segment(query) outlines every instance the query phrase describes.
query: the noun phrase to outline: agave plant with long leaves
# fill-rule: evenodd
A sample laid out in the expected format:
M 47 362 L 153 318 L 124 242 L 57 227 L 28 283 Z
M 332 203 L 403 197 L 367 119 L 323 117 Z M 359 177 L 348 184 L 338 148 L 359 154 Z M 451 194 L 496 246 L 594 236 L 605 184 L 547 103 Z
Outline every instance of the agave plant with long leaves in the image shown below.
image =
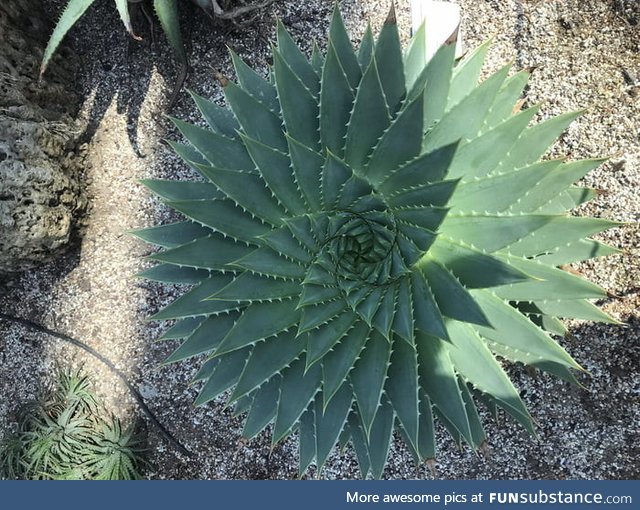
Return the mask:
M 457 441 L 479 448 L 487 441 L 476 405 L 503 409 L 529 431 L 535 429 L 529 412 L 495 356 L 527 364 L 573 382 L 579 366 L 550 335 L 566 333 L 560 318 L 614 321 L 588 301 L 606 296 L 605 290 L 557 266 L 617 251 L 587 237 L 616 224 L 608 220 L 569 216 L 566 211 L 594 197 L 594 191 L 572 185 L 602 161 L 538 160 L 579 113 L 569 113 L 530 126 L 540 107 L 514 110 L 530 75 L 525 71 L 510 75 L 508 65 L 478 84 L 488 44 L 484 44 L 456 64 L 453 43 L 442 46 L 426 64 L 424 28 L 418 31 L 403 55 L 393 9 L 376 41 L 369 29 L 355 53 L 337 8 L 330 25 L 326 56 L 315 47 L 308 61 L 281 23 L 278 27 L 271 74 L 265 79 L 232 54 L 238 81 L 224 87 L 228 109 L 193 95 L 209 128 L 174 120 L 189 144 L 171 143 L 175 151 L 204 177 L 204 182 L 145 180 L 147 186 L 187 220 L 137 231 L 139 237 L 165 249 L 150 258 L 160 263 L 142 273 L 147 279 L 194 286 L 153 318 L 178 321 L 163 336 L 183 341 L 167 361 L 174 362 L 207 352 L 208 358 L 194 379 L 204 382 L 196 403 L 203 404 L 226 392 L 237 413 L 247 413 L 243 435 L 251 439 L 270 425 L 273 445 L 298 431 L 301 475 L 314 462 L 321 469 L 335 445 L 353 444 L 363 476 L 381 477 L 394 429 L 401 435 L 418 463 L 435 457 L 434 417 L 438 419 Z
M 169 101 L 169 109 L 173 106 L 187 76 L 188 70 L 188 60 L 181 33 L 179 19 L 178 0 L 153 0 L 153 8 L 164 32 L 180 64 L 179 73 Z M 40 70 L 40 79 L 43 76 L 56 50 L 69 30 L 96 0 L 69 0 L 49 40 L 44 52 Z M 199 6 L 207 12 L 211 11 L 216 17 L 231 19 L 237 16 L 241 16 L 256 9 L 262 8 L 275 0 L 266 0 L 253 4 L 243 5 L 231 11 L 223 11 L 217 0 L 191 0 L 194 4 Z M 129 4 L 140 3 L 146 0 L 114 0 L 115 4 L 125 28 L 134 39 L 141 40 L 134 32 L 129 11 Z
M 40 76 L 44 74 L 53 55 L 69 30 L 96 0 L 69 0 L 57 23 L 45 49 L 40 71 Z M 166 36 L 181 64 L 186 68 L 187 59 L 180 30 L 178 14 L 177 0 L 153 0 L 154 9 Z M 141 38 L 134 33 L 129 12 L 129 3 L 136 3 L 142 0 L 114 0 L 117 9 L 124 26 L 131 36 L 140 41 Z

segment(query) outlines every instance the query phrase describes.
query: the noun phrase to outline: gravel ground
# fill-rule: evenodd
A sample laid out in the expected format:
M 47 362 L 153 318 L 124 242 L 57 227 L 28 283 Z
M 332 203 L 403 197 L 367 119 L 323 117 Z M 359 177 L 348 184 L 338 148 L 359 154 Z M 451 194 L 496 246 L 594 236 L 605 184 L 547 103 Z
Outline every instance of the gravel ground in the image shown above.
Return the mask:
M 640 93 L 640 4 L 630 0 L 462 0 L 465 44 L 469 48 L 494 35 L 486 72 L 497 69 L 502 62 L 513 61 L 515 69 L 536 68 L 526 97 L 529 103 L 543 102 L 541 118 L 586 106 L 587 111 L 558 142 L 551 152 L 575 158 L 610 156 L 610 161 L 585 178 L 585 184 L 603 191 L 578 212 L 631 223 L 601 235 L 600 239 L 623 250 L 622 254 L 573 267 L 610 291 L 612 297 L 598 304 L 624 323 L 627 327 L 571 323 L 571 334 L 563 342 L 571 354 L 591 372 L 583 390 L 515 366 L 509 370 L 539 426 L 535 439 L 509 420 L 496 424 L 485 416 L 491 447 L 489 458 L 476 457 L 468 448 L 459 452 L 451 439 L 439 429 L 438 478 L 610 479 L 640 476 L 640 286 L 640 244 L 637 225 L 640 213 L 640 128 L 636 114 Z M 267 435 L 245 444 L 240 439 L 241 420 L 232 417 L 221 401 L 196 409 L 192 405 L 198 389 L 189 385 L 198 362 L 161 366 L 161 362 L 174 346 L 155 342 L 165 326 L 144 320 L 183 291 L 138 281 L 133 275 L 145 266 L 146 246 L 126 234 L 127 230 L 170 220 L 172 216 L 136 182 L 145 177 L 188 178 L 192 176 L 160 140 L 177 136 L 162 111 L 176 72 L 170 52 L 162 42 L 152 50 L 129 40 L 121 29 L 112 2 L 97 2 L 72 32 L 70 44 L 83 59 L 79 88 L 85 100 L 82 114 L 88 123 L 90 164 L 86 170 L 87 193 L 92 205 L 81 243 L 69 255 L 41 269 L 24 274 L 0 301 L 2 311 L 34 320 L 80 339 L 109 356 L 135 383 L 161 421 L 196 455 L 185 458 L 150 428 L 151 478 L 295 478 L 297 469 L 297 445 L 293 438 L 271 452 Z M 188 88 L 219 101 L 222 92 L 212 76 L 214 69 L 232 77 L 226 44 L 256 67 L 265 71 L 277 15 L 305 49 L 309 49 L 312 35 L 323 44 L 333 1 L 315 0 L 304 2 L 280 0 L 246 26 L 214 25 L 188 9 L 192 62 Z M 113 413 L 130 420 L 140 414 L 122 385 L 99 364 L 70 347 L 17 327 L 0 323 L 0 428 L 14 427 L 16 406 L 33 395 L 38 383 L 47 381 L 54 363 L 84 364 Z M 360 39 L 367 21 L 379 29 L 388 8 L 388 0 L 345 0 L 340 3 L 354 42 Z M 428 478 L 434 475 L 425 467 L 413 468 L 408 452 L 396 441 L 384 476 L 388 478 Z M 348 450 L 334 456 L 320 476 L 326 478 L 357 478 L 356 460 Z M 172 114 L 198 122 L 194 107 L 183 93 Z M 398 1 L 400 23 L 408 37 L 408 0 Z M 58 13 L 63 1 L 47 0 L 52 17 Z

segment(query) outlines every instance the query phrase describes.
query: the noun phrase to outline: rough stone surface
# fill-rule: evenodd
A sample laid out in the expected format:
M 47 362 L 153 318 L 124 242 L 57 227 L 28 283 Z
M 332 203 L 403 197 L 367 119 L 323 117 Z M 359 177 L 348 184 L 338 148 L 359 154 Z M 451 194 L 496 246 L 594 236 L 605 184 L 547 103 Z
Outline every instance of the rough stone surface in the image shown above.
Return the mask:
M 175 217 L 137 184 L 138 178 L 195 178 L 159 139 L 179 137 L 161 112 L 174 78 L 171 51 L 161 44 L 152 51 L 128 39 L 110 2 L 96 2 L 70 35 L 83 60 L 84 114 L 97 128 L 89 147 L 88 193 L 93 204 L 82 246 L 72 256 L 24 274 L 15 289 L 0 302 L 0 310 L 31 318 L 81 339 L 113 359 L 138 385 L 160 420 L 196 455 L 183 458 L 151 428 L 148 435 L 153 466 L 146 475 L 152 478 L 293 478 L 297 476 L 297 445 L 295 437 L 271 450 L 268 433 L 248 443 L 241 440 L 242 419 L 232 416 L 223 399 L 195 409 L 192 404 L 199 388 L 189 384 L 201 360 L 164 366 L 160 363 L 177 345 L 154 341 L 169 324 L 146 323 L 144 319 L 180 295 L 185 289 L 140 282 L 131 276 L 148 264 L 141 258 L 152 250 L 123 233 L 127 230 L 170 221 Z M 560 341 L 591 375 L 582 379 L 587 389 L 571 387 L 561 381 L 514 366 L 508 369 L 538 425 L 538 436 L 532 437 L 505 416 L 497 424 L 484 415 L 492 451 L 488 459 L 458 448 L 439 426 L 437 476 L 441 478 L 607 479 L 640 477 L 638 424 L 640 420 L 640 266 L 640 240 L 635 223 L 603 233 L 599 238 L 623 250 L 619 255 L 573 267 L 611 292 L 611 297 L 597 303 L 628 327 L 570 322 L 571 335 Z M 486 72 L 514 60 L 514 70 L 537 66 L 526 95 L 528 104 L 542 102 L 540 118 L 583 107 L 588 108 L 549 153 L 572 158 L 611 156 L 609 161 L 586 177 L 583 184 L 599 188 L 603 193 L 577 212 L 636 223 L 640 217 L 640 135 L 637 120 L 640 67 L 636 1 L 610 0 L 463 0 L 465 42 L 468 49 L 495 34 Z M 192 70 L 187 86 L 196 92 L 222 102 L 222 92 L 213 78 L 213 69 L 233 78 L 225 45 L 229 45 L 254 67 L 266 71 L 276 14 L 307 51 L 313 37 L 324 44 L 332 0 L 281 0 L 246 26 L 214 25 L 196 16 L 190 24 Z M 16 403 L 32 396 L 37 379 L 46 378 L 54 361 L 83 363 L 98 382 L 98 392 L 122 418 L 140 415 L 123 387 L 99 364 L 67 346 L 13 325 L 0 325 L 0 425 L 13 426 Z M 378 31 L 389 7 L 388 0 L 345 0 L 340 2 L 354 42 L 359 41 L 368 20 Z M 427 466 L 416 467 L 399 440 L 392 446 L 385 478 L 431 478 Z M 335 454 L 322 473 L 308 473 L 326 479 L 359 477 L 354 455 L 348 450 Z M 172 114 L 188 121 L 202 122 L 185 93 Z M 407 41 L 408 1 L 397 1 L 399 19 Z M 65 2 L 50 0 L 52 14 Z
M 79 157 L 72 152 L 81 130 L 71 116 L 78 103 L 77 95 L 69 88 L 73 82 L 74 61 L 69 55 L 57 58 L 50 73 L 42 84 L 37 84 L 39 62 L 44 42 L 41 38 L 46 26 L 41 13 L 25 2 L 13 0 L 0 6 L 0 276 L 29 269 L 61 253 L 69 243 L 75 223 L 87 205 L 79 181 Z

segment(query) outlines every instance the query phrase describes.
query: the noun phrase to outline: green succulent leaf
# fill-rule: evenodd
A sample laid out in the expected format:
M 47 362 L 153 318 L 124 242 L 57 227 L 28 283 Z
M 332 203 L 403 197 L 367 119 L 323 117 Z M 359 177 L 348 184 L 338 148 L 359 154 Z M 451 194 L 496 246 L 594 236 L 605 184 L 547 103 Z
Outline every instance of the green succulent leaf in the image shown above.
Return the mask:
M 329 39 L 335 50 L 336 56 L 345 74 L 352 89 L 356 89 L 358 87 L 362 74 L 358 60 L 346 29 L 340 12 L 336 3 L 333 13 L 329 29 Z M 363 67 L 369 64 L 369 60 L 373 49 L 373 37 L 370 33 L 368 56 L 362 55 L 364 64 Z
M 277 51 L 274 51 L 274 56 L 278 53 L 297 78 L 314 97 L 317 97 L 320 87 L 320 80 L 318 75 L 311 64 L 306 58 L 291 36 L 287 31 L 282 22 L 278 21 L 277 32 Z M 279 102 L 282 104 L 282 97 Z
M 189 333 L 187 339 L 165 360 L 165 364 L 184 360 L 202 353 L 210 352 L 216 348 L 228 332 L 233 326 L 238 317 L 238 313 L 233 313 L 214 315 L 208 316 L 204 321 L 195 323 L 198 324 L 193 331 Z
M 368 29 L 356 54 L 337 7 L 331 22 L 326 57 L 314 45 L 310 62 L 279 22 L 272 75 L 266 80 L 232 53 L 238 82 L 225 86 L 229 110 L 194 95 L 209 129 L 174 121 L 189 144 L 171 144 L 177 153 L 203 176 L 205 183 L 143 182 L 186 220 L 133 233 L 162 250 L 149 258 L 160 263 L 140 274 L 150 279 L 194 285 L 186 293 L 152 318 L 178 321 L 162 338 L 181 340 L 169 363 L 205 353 L 209 355 L 195 379 L 203 385 L 197 404 L 208 402 L 228 390 L 237 414 L 247 413 L 244 435 L 250 439 L 271 426 L 273 445 L 297 431 L 300 443 L 300 476 L 314 462 L 320 471 L 336 445 L 353 444 L 363 476 L 383 474 L 393 430 L 397 430 L 418 463 L 431 461 L 436 455 L 434 420 L 440 421 L 456 442 L 480 448 L 488 441 L 476 405 L 480 401 L 495 413 L 499 406 L 530 432 L 533 420 L 495 356 L 531 365 L 574 383 L 580 367 L 550 335 L 566 333 L 562 318 L 615 322 L 589 301 L 607 295 L 603 289 L 559 268 L 561 264 L 613 253 L 615 249 L 588 238 L 618 223 L 569 215 L 567 211 L 593 197 L 594 191 L 573 184 L 602 161 L 539 160 L 577 114 L 568 114 L 530 125 L 539 107 L 520 111 L 518 102 L 529 76 L 525 71 L 511 75 L 508 65 L 479 83 L 488 43 L 456 65 L 452 43 L 442 46 L 428 63 L 424 56 L 424 29 L 418 30 L 403 57 L 393 11 L 376 40 Z
M 327 55 L 322 72 L 320 104 L 320 131 L 322 144 L 339 157 L 343 157 L 344 139 L 354 100 L 354 95 L 346 73 L 340 62 L 335 46 L 331 42 L 328 48 Z
M 252 348 L 249 346 L 230 352 L 225 355 L 220 357 L 213 370 L 204 384 L 195 402 L 196 406 L 202 405 L 214 399 L 233 386 L 237 383 L 250 355 Z
M 207 199 L 224 198 L 224 196 L 214 184 L 207 182 L 173 181 L 167 180 L 145 179 L 140 181 L 145 186 L 154 192 L 161 200 L 166 201 L 194 200 Z M 172 144 L 172 148 L 176 149 L 179 144 Z M 202 164 L 207 163 L 202 159 Z
M 433 127 L 435 123 L 441 119 L 446 109 L 451 83 L 451 79 L 455 55 L 455 44 L 445 44 L 438 49 L 433 57 L 428 62 L 416 80 L 409 94 L 410 99 L 423 91 L 430 99 L 424 103 L 424 123 L 423 130 L 425 132 Z
M 214 274 L 216 275 L 210 276 L 159 312 L 150 318 L 154 320 L 166 320 L 190 317 L 207 316 L 239 308 L 238 303 L 234 302 L 217 301 L 207 300 L 207 298 L 230 283 L 234 277 L 230 274 Z
M 67 33 L 71 28 L 94 2 L 96 0 L 69 0 L 58 22 L 55 27 L 46 47 L 44 53 L 40 71 L 40 76 L 42 77 L 53 55 Z
M 180 26 L 177 0 L 154 0 L 153 6 L 162 28 L 180 63 L 186 66 L 187 59 L 180 29 Z
M 178 247 L 209 235 L 210 231 L 198 224 L 191 221 L 182 221 L 174 223 L 132 231 L 131 233 L 137 237 L 148 243 L 165 248 L 171 248 Z
M 401 102 L 404 98 L 406 94 L 406 86 L 404 74 L 403 58 L 399 35 L 397 28 L 397 23 L 394 4 L 392 2 L 391 9 L 378 37 L 374 51 L 374 57 L 378 67 L 385 70 L 380 76 L 382 86 L 389 111 L 394 115 L 398 110 Z
M 231 401 L 235 401 L 259 387 L 275 373 L 279 372 L 296 360 L 306 347 L 306 343 L 301 339 L 296 339 L 294 333 L 282 333 L 272 340 L 258 343 L 252 351 L 250 357 L 230 398 Z
M 425 68 L 426 56 L 426 23 L 423 22 L 411 39 L 403 57 L 404 65 L 403 65 L 407 89 L 411 90 L 416 81 Z
M 188 318 L 176 321 L 176 323 L 164 332 L 158 340 L 165 340 L 182 339 L 191 335 L 206 319 L 206 317 L 200 317 Z
M 283 377 L 272 438 L 272 446 L 287 437 L 294 427 L 302 414 L 312 402 L 314 397 L 319 392 L 322 372 L 318 365 L 314 365 L 310 370 L 305 371 L 305 363 L 303 359 L 298 359 L 282 372 Z
M 229 109 L 222 107 L 211 101 L 190 91 L 189 92 L 199 110 L 209 126 L 213 131 L 227 136 L 231 138 L 237 137 L 237 129 L 239 129 L 239 125 L 233 114 Z M 198 162 L 205 164 L 204 160 Z
M 458 377 L 456 373 L 456 369 L 447 346 L 443 341 L 431 336 L 420 334 L 416 341 L 418 353 L 418 362 L 421 385 L 430 400 L 455 429 L 470 445 L 474 446 L 468 414 L 462 394 L 458 384 Z
M 492 40 L 488 40 L 472 51 L 454 68 L 448 95 L 448 103 L 449 109 L 471 93 L 475 88 L 484 64 L 485 59 Z
M 274 74 L 283 118 L 288 135 L 314 150 L 318 150 L 320 142 L 317 125 L 317 121 L 319 113 L 318 100 L 291 68 L 277 50 L 274 50 Z
M 371 27 L 368 23 L 364 34 L 358 50 L 357 57 L 358 62 L 363 71 L 369 64 L 373 55 L 373 51 L 375 44 L 375 39 Z M 355 80 L 354 89 L 357 85 L 359 78 Z M 333 41 L 337 40 L 335 36 L 331 37 Z
M 492 128 L 506 120 L 512 115 L 517 103 L 520 99 L 531 75 L 526 71 L 520 71 L 509 77 L 504 83 L 497 95 L 494 104 L 485 121 L 485 126 L 487 130 Z
M 277 407 L 282 379 L 282 375 L 276 374 L 266 383 L 261 386 L 256 392 L 245 423 L 243 431 L 243 436 L 249 439 L 253 438 L 263 430 L 274 418 L 277 411 Z
M 351 166 L 358 169 L 362 169 L 379 138 L 389 126 L 391 118 L 384 94 L 376 60 L 372 59 L 363 76 L 356 93 L 354 105 L 347 129 L 345 157 L 346 162 Z
M 280 111 L 280 107 L 277 96 L 277 91 L 273 84 L 263 77 L 250 67 L 234 52 L 230 50 L 233 63 L 239 83 L 247 92 L 270 110 L 274 115 L 279 115 Z M 232 118 L 235 119 L 232 113 Z
M 406 342 L 395 342 L 388 372 L 388 376 L 385 386 L 385 392 L 401 424 L 405 436 L 410 447 L 417 451 L 420 441 L 420 388 L 416 348 Z
M 93 393 L 89 378 L 80 372 L 60 371 L 55 376 L 55 387 L 44 392 L 35 401 L 24 404 L 18 414 L 18 429 L 0 441 L 0 475 L 3 479 L 50 480 L 120 480 L 141 479 L 140 469 L 147 464 L 141 436 L 134 434 L 133 427 L 123 427 L 118 419 L 109 416 L 103 405 Z
M 321 74 L 324 63 L 324 58 L 322 55 L 319 47 L 316 40 L 314 38 L 312 45 L 312 50 L 311 63 L 313 68 L 315 72 L 319 75 Z
M 129 13 L 128 8 L 128 0 L 115 0 L 117 10 L 124 25 L 127 30 L 132 36 L 134 35 Z
M 324 465 L 327 459 L 338 439 L 340 434 L 343 430 L 352 407 L 353 395 L 353 390 L 346 381 L 337 392 L 326 407 L 323 407 L 323 399 L 319 395 L 315 401 L 315 420 L 316 462 L 319 469 Z
M 169 264 L 159 264 L 140 272 L 137 276 L 143 278 L 154 281 L 165 283 L 169 283 L 191 285 L 199 284 L 210 276 L 209 271 L 200 269 L 185 267 Z
M 351 385 L 358 405 L 359 413 L 366 434 L 368 437 L 374 419 L 375 419 L 382 394 L 383 387 L 387 372 L 391 353 L 391 344 L 381 335 L 377 331 L 373 330 L 350 376 Z

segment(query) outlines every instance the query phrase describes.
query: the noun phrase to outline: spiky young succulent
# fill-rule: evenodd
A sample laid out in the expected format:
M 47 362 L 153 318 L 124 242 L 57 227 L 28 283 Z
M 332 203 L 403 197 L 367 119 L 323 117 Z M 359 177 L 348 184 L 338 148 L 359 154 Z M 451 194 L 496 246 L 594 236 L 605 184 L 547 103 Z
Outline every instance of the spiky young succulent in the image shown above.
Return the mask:
M 105 412 L 91 391 L 88 377 L 78 372 L 60 371 L 57 375 L 56 389 L 39 400 L 27 404 L 21 408 L 17 432 L 9 435 L 0 442 L 0 478 L 17 479 L 80 479 L 123 480 L 141 478 L 140 469 L 146 463 L 140 437 L 135 435 L 132 426 L 124 429 L 116 418 L 103 419 Z
M 205 182 L 145 181 L 146 185 L 188 220 L 136 232 L 141 238 L 166 249 L 150 258 L 161 263 L 141 274 L 151 280 L 196 285 L 153 318 L 178 321 L 163 337 L 184 340 L 167 361 L 174 362 L 206 352 L 210 356 L 194 379 L 204 382 L 196 404 L 204 404 L 228 390 L 238 413 L 248 412 L 243 434 L 250 439 L 273 423 L 273 445 L 298 430 L 301 475 L 312 462 L 321 468 L 335 444 L 353 443 L 363 475 L 382 475 L 393 430 L 398 430 L 418 462 L 435 457 L 434 415 L 457 441 L 480 447 L 486 440 L 475 402 L 504 409 L 528 430 L 534 430 L 529 413 L 495 356 L 534 366 L 573 382 L 571 370 L 581 368 L 549 335 L 565 333 L 560 317 L 612 321 L 587 300 L 605 296 L 603 289 L 555 266 L 616 251 L 586 237 L 614 225 L 606 220 L 568 216 L 565 211 L 593 197 L 593 191 L 571 185 L 602 161 L 537 160 L 578 114 L 566 114 L 528 127 L 539 107 L 513 112 L 529 76 L 525 71 L 509 75 L 509 65 L 477 84 L 487 47 L 486 43 L 456 65 L 453 45 L 444 45 L 426 65 L 423 28 L 416 34 L 403 57 L 393 10 L 375 42 L 369 29 L 355 54 L 337 8 L 331 22 L 326 57 L 315 48 L 309 62 L 280 23 L 270 79 L 263 79 L 232 53 L 238 81 L 224 88 L 229 110 L 194 95 L 209 129 L 174 120 L 189 144 L 172 143 L 173 149 L 204 177 Z

